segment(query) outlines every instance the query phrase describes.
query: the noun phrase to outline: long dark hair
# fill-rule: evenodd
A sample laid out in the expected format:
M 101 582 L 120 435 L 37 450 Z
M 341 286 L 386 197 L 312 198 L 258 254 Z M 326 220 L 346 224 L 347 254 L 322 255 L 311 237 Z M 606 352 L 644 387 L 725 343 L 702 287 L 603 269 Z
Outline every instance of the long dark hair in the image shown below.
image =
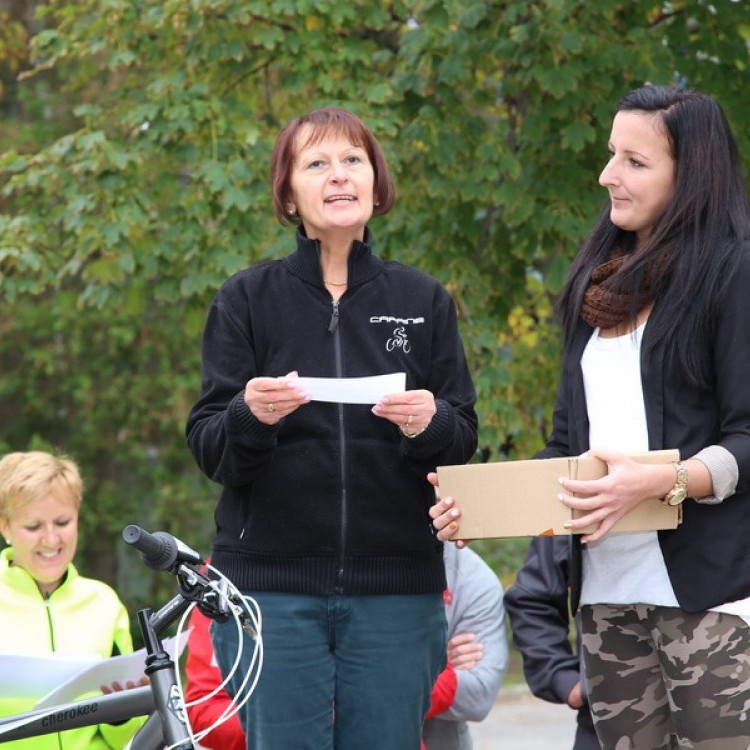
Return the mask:
M 652 343 L 665 342 L 667 356 L 675 359 L 687 377 L 704 384 L 710 378 L 694 340 L 706 341 L 710 335 L 711 324 L 725 287 L 741 258 L 740 245 L 750 237 L 750 214 L 737 146 L 722 108 L 713 98 L 693 90 L 661 86 L 646 86 L 630 92 L 620 100 L 615 111 L 638 111 L 656 113 L 661 117 L 676 167 L 673 199 L 655 225 L 647 241 L 637 247 L 635 233 L 620 229 L 611 222 L 608 200 L 572 264 L 559 304 L 566 340 L 570 340 L 578 321 L 584 296 L 593 270 L 611 257 L 613 250 L 626 253 L 627 259 L 612 280 L 613 291 L 630 291 L 632 301 L 631 318 L 634 323 L 638 312 L 637 300 L 645 268 L 658 262 L 662 270 L 654 288 L 656 304 L 649 321 Z M 691 332 L 689 337 L 676 335 L 678 327 Z

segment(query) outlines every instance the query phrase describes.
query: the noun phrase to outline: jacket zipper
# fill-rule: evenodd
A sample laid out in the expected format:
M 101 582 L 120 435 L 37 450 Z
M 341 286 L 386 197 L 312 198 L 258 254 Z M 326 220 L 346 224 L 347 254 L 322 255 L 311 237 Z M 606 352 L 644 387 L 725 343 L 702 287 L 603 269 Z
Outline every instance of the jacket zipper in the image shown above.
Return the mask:
M 346 540 L 346 531 L 348 519 L 346 472 L 346 448 L 344 414 L 344 405 L 340 403 L 336 405 L 338 410 L 338 433 L 340 452 L 341 502 L 340 551 L 338 570 L 336 575 L 335 592 L 341 595 L 344 591 L 343 583 L 344 575 L 344 567 Z M 337 377 L 342 377 L 341 342 L 338 328 L 339 318 L 339 304 L 338 300 L 332 300 L 332 315 L 328 328 L 328 332 L 334 335 L 334 356 L 335 372 Z
M 44 602 L 49 627 L 50 643 L 52 648 L 52 652 L 56 652 L 56 648 L 52 615 L 50 608 L 49 596 L 43 596 Z M 61 734 L 57 732 L 56 737 L 59 749 L 63 750 L 63 744 Z
M 51 610 L 50 609 L 49 596 L 42 595 L 44 600 L 45 609 L 46 611 L 49 630 L 49 635 L 51 648 L 52 652 L 56 652 L 56 647 L 54 633 L 54 629 Z
M 332 308 L 333 306 L 332 315 L 328 327 L 328 332 L 333 333 L 337 330 L 339 319 L 339 304 L 338 300 L 332 300 Z

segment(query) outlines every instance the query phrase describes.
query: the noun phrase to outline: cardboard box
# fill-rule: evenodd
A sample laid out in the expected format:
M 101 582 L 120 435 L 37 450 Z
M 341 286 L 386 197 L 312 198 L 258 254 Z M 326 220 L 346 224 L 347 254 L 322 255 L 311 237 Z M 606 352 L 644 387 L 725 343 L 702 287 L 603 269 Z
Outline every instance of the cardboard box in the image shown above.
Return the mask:
M 460 527 L 453 539 L 473 539 L 584 533 L 592 533 L 593 527 L 572 531 L 563 527 L 571 518 L 585 514 L 570 509 L 556 498 L 562 490 L 558 480 L 562 476 L 583 480 L 599 478 L 607 474 L 607 463 L 590 456 L 584 456 L 447 466 L 437 468 L 441 497 L 453 497 L 461 511 Z M 676 528 L 681 520 L 681 508 L 663 505 L 660 498 L 647 499 L 617 522 L 611 531 L 640 531 Z M 634 460 L 645 463 L 668 463 L 679 460 L 679 450 L 663 450 L 631 455 Z

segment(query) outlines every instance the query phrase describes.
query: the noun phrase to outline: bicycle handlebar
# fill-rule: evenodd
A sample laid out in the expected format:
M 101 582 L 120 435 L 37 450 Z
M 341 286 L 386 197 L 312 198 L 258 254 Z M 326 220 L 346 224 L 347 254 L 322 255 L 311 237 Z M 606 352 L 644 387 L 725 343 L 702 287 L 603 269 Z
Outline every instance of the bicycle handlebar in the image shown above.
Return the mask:
M 122 535 L 125 542 L 140 551 L 144 563 L 149 567 L 155 570 L 171 570 L 177 565 L 182 562 L 194 565 L 205 564 L 200 555 L 175 537 L 163 531 L 159 531 L 152 534 L 135 525 L 128 525 L 123 531 Z
M 237 617 L 244 631 L 255 639 L 258 634 L 236 595 L 227 591 L 225 586 L 212 582 L 198 571 L 184 566 L 205 565 L 204 561 L 199 554 L 177 538 L 164 531 L 148 532 L 136 525 L 130 524 L 122 531 L 124 541 L 141 552 L 141 557 L 147 566 L 156 570 L 167 570 L 177 577 L 181 596 L 196 603 L 200 610 L 207 616 L 220 622 L 226 621 L 233 614 Z

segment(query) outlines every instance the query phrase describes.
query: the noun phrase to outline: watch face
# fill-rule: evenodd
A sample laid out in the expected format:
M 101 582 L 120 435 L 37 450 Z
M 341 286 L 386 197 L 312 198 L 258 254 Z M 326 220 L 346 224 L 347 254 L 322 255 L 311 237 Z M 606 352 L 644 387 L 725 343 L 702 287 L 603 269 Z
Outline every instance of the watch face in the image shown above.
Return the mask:
M 667 501 L 669 505 L 674 506 L 681 504 L 684 500 L 687 494 L 687 490 L 682 488 L 677 488 L 669 493 Z

